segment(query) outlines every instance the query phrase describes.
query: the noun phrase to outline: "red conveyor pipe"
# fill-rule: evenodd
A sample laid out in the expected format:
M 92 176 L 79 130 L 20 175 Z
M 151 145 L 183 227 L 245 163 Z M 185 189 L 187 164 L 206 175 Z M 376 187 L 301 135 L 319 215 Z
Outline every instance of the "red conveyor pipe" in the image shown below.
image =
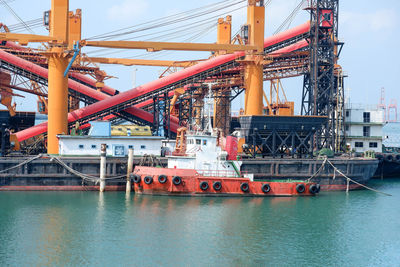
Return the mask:
M 29 61 L 25 60 L 1 50 L 0 51 L 0 59 L 10 63 L 40 76 L 44 78 L 48 78 L 48 70 Z M 104 100 L 110 96 L 92 89 L 73 80 L 69 79 L 68 84 L 69 88 L 99 101 Z M 24 130 L 17 133 L 16 134 L 19 141 L 22 141 L 47 131 L 47 123 L 43 123 L 38 125 Z M 125 110 L 127 112 L 146 121 L 153 122 L 153 115 L 149 113 L 138 108 L 131 107 Z M 171 123 L 171 131 L 175 132 L 178 127 L 177 123 L 173 121 Z M 71 116 L 70 112 L 69 117 L 69 122 L 73 122 L 76 116 Z M 21 139 L 18 137 L 22 136 Z
M 72 72 L 68 74 L 70 75 L 68 76 L 73 77 L 77 79 L 94 87 L 96 86 L 96 81 L 82 74 Z M 23 50 L 28 50 L 28 48 L 22 46 L 14 42 L 9 41 L 8 40 L 4 46 L 15 50 L 20 50 L 25 51 Z M 110 95 L 114 95 L 118 93 L 118 91 L 106 85 L 102 88 L 102 91 Z
M 181 80 L 208 70 L 234 60 L 245 55 L 245 52 L 236 52 L 236 53 L 218 56 L 214 58 L 209 59 L 170 75 L 121 93 L 77 110 L 70 113 L 68 117 L 69 122 L 95 114 L 103 110 L 107 109 L 124 102 L 129 99 L 135 98 Z M 310 23 L 308 22 L 289 30 L 265 39 L 264 48 L 292 38 L 298 35 L 308 32 Z M 47 123 L 43 123 L 44 125 L 38 125 L 16 133 L 18 140 L 22 141 L 34 136 L 41 134 L 47 131 Z M 135 116 L 142 115 L 140 116 L 150 115 L 152 120 L 152 115 L 151 114 L 136 108 L 131 107 L 132 111 L 138 112 Z M 91 91 L 96 92 L 96 91 L 91 89 Z M 171 124 L 171 131 L 172 129 L 172 122 Z
M 8 53 L 4 51 L 0 50 L 0 59 L 11 63 L 40 76 L 47 79 L 48 77 L 48 70 L 31 62 Z M 72 89 L 99 101 L 105 99 L 102 94 L 95 90 L 77 82 L 69 78 L 68 82 L 68 86 Z M 96 82 L 95 80 L 78 73 L 70 73 L 69 75 L 93 86 L 95 86 Z M 22 50 L 27 49 L 13 42 L 7 42 L 5 46 L 15 49 Z M 118 91 L 108 86 L 104 86 L 103 91 L 111 95 L 115 95 Z M 171 122 L 178 124 L 178 118 L 171 116 Z
M 308 40 L 302 40 L 298 42 L 286 47 L 280 49 L 273 52 L 268 55 L 273 57 L 277 56 L 281 56 L 288 53 L 295 51 L 296 51 L 303 48 L 308 46 L 310 44 L 306 41 Z
M 305 22 L 307 23 L 302 24 L 290 29 L 264 39 L 264 48 L 277 44 L 286 40 L 288 40 L 296 36 L 306 33 L 310 31 L 310 21 Z

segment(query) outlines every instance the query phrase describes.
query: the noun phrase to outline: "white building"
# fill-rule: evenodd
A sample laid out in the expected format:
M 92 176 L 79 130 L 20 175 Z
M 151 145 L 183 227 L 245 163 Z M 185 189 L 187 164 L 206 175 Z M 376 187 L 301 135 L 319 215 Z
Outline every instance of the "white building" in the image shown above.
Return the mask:
M 382 128 L 384 124 L 383 117 L 383 111 L 373 106 L 368 107 L 368 106 L 360 104 L 346 104 L 345 111 L 345 123 L 346 137 L 347 143 L 351 150 L 358 152 L 364 152 L 369 151 L 382 152 Z
M 390 151 L 390 152 L 399 151 L 400 147 L 400 122 L 389 122 L 384 125 L 383 130 L 383 145 L 386 149 Z
M 91 122 L 91 128 L 88 135 L 84 136 L 62 135 L 58 135 L 59 141 L 59 154 L 63 156 L 100 156 L 101 144 L 107 144 L 107 156 L 122 157 L 127 156 L 129 148 L 134 148 L 134 156 L 143 156 L 144 154 L 160 156 L 163 137 L 153 136 L 111 136 L 111 124 L 106 121 L 98 121 L 94 122 Z

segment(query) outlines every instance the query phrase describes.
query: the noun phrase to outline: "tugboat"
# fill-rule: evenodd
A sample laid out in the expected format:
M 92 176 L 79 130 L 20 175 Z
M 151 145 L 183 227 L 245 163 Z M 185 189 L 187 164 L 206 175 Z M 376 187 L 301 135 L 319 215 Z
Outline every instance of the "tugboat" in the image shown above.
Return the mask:
M 168 168 L 136 166 L 131 176 L 135 193 L 155 195 L 197 196 L 312 196 L 317 194 L 321 187 L 316 183 L 297 180 L 254 181 L 253 174 L 243 173 L 239 172 L 242 162 L 236 159 L 237 153 L 237 141 L 235 137 L 227 136 L 225 143 L 226 151 L 221 148 L 222 144 L 222 139 L 216 133 L 202 132 L 197 132 L 187 133 L 187 129 L 183 127 L 178 130 L 175 151 L 168 158 Z

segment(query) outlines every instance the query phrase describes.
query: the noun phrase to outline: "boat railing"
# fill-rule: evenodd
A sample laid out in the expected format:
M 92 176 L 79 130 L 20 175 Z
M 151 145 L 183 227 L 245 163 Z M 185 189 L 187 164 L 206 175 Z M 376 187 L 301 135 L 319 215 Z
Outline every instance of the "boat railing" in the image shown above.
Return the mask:
M 198 173 L 204 176 L 208 176 L 223 177 L 243 177 L 244 172 L 240 172 L 239 174 L 234 170 L 197 170 Z

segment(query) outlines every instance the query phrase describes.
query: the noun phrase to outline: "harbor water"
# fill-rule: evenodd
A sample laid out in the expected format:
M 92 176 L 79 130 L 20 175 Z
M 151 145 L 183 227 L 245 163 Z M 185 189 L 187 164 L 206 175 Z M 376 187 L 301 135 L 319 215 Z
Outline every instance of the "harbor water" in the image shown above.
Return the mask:
M 373 180 L 370 186 L 393 195 L 387 196 L 364 190 L 346 192 L 323 192 L 316 197 L 270 198 L 237 198 L 140 196 L 132 194 L 127 197 L 124 192 L 106 192 L 102 194 L 95 192 L 0 192 L 0 266 L 400 266 L 400 179 Z

